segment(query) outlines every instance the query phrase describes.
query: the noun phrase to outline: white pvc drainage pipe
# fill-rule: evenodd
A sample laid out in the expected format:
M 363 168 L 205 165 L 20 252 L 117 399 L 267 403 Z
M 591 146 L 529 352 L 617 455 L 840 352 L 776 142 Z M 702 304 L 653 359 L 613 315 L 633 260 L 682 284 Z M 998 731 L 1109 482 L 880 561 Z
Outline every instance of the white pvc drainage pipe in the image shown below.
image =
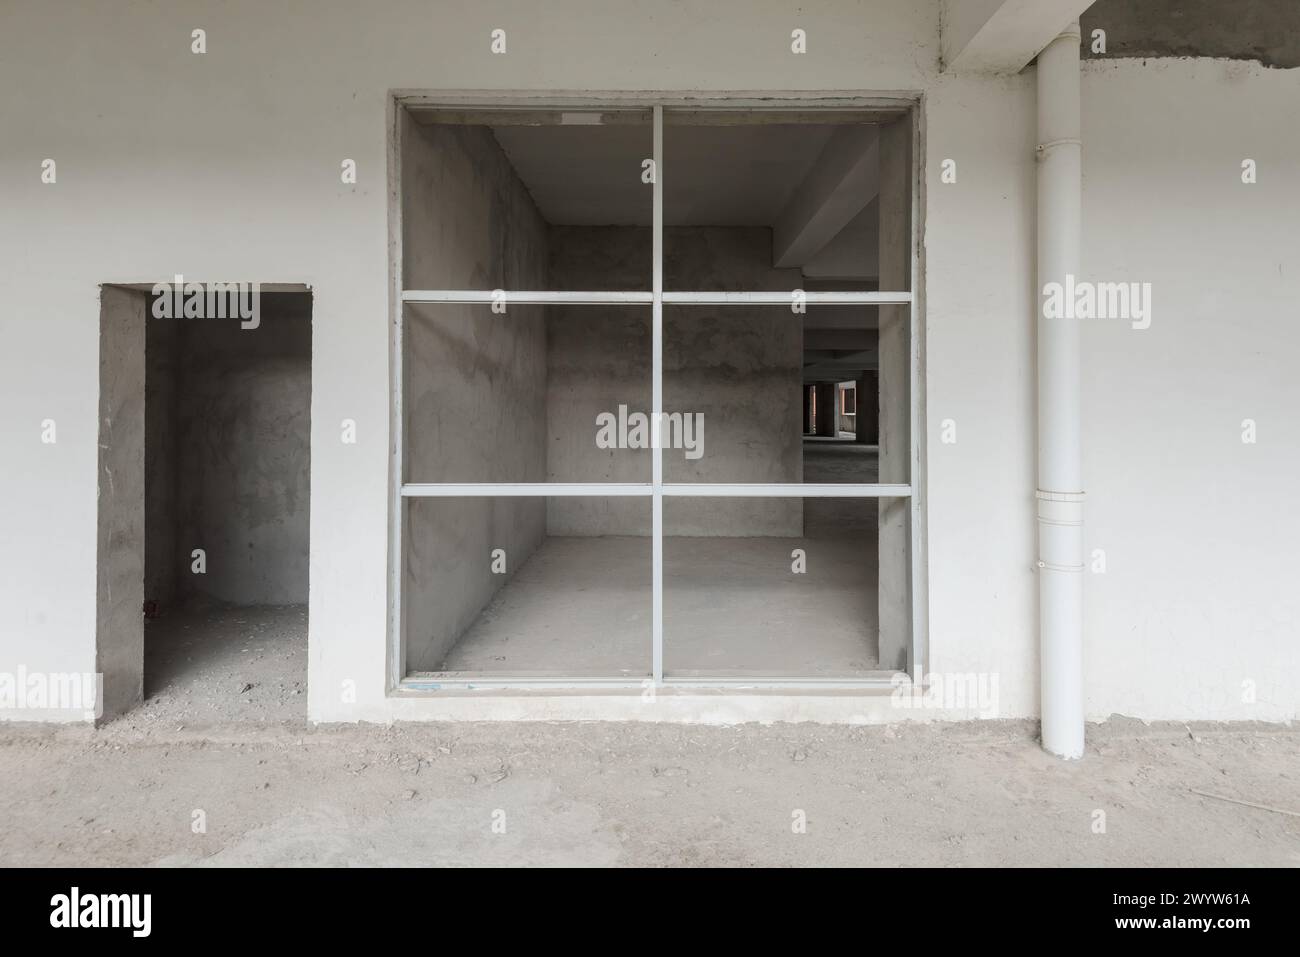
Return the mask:
M 1079 276 L 1081 231 L 1081 152 L 1080 31 L 1076 21 L 1041 52 L 1037 59 L 1038 190 L 1037 195 L 1038 322 L 1038 508 L 1041 699 L 1042 746 L 1049 752 L 1067 758 L 1083 757 L 1084 717 L 1082 667 L 1083 492 L 1082 483 L 1080 335 L 1079 319 L 1044 318 L 1044 289 L 1050 282 L 1065 284 L 1067 275 Z

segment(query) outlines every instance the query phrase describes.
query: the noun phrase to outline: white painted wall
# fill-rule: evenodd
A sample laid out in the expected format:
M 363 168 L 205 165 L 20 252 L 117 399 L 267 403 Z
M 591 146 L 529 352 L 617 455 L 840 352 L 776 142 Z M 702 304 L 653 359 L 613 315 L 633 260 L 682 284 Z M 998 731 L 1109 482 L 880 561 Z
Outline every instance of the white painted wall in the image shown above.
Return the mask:
M 890 710 L 881 699 L 669 696 L 657 711 L 618 698 L 460 699 L 444 703 L 385 697 L 388 461 L 388 276 L 385 109 L 389 89 L 925 91 L 931 669 L 998 672 L 1002 716 L 1036 713 L 1033 492 L 1033 78 L 939 77 L 938 0 L 847 0 L 796 11 L 787 4 L 725 0 L 685 4 L 472 2 L 124 3 L 9 3 L 0 35 L 0 337 L 0 669 L 88 670 L 94 666 L 98 283 L 188 278 L 305 282 L 314 289 L 309 712 L 318 721 L 509 715 L 880 720 L 933 714 Z M 1089 546 L 1107 548 L 1109 572 L 1088 578 L 1088 708 L 1094 716 L 1289 718 L 1296 716 L 1296 604 L 1291 550 L 1300 514 L 1285 497 L 1297 470 L 1294 379 L 1296 274 L 1292 226 L 1297 198 L 1296 75 L 1214 64 L 1089 65 L 1085 79 L 1086 266 L 1156 281 L 1156 322 L 1145 334 L 1100 329 L 1088 335 Z M 1235 184 L 1239 153 L 1261 159 L 1260 183 L 1250 195 Z M 1242 676 L 1258 676 L 1260 705 L 1226 705 Z M 1239 420 L 1260 421 L 1260 444 L 1240 447 Z M 488 53 L 488 32 L 508 30 L 508 55 Z M 794 27 L 808 31 L 808 55 L 788 52 Z M 958 160 L 958 183 L 939 182 L 940 159 Z M 40 184 L 40 161 L 58 160 L 58 184 Z M 58 420 L 58 444 L 40 444 L 40 421 Z M 193 28 L 207 29 L 208 54 L 189 53 Z M 339 442 L 341 419 L 357 420 L 358 444 Z M 943 418 L 958 422 L 958 444 L 938 442 Z M 344 158 L 357 160 L 357 186 L 339 183 Z M 354 680 L 355 704 L 339 692 Z
M 1295 720 L 1300 708 L 1300 508 L 1295 499 L 1300 466 L 1300 116 L 1300 70 L 1270 70 L 1225 60 L 1091 61 L 1084 67 L 1084 268 L 1091 278 L 1153 283 L 1151 328 L 1139 331 L 1122 322 L 1096 322 L 1084 327 L 1086 549 L 1105 549 L 1108 572 L 1085 579 L 1085 686 L 1090 717 L 1116 712 L 1148 718 Z M 1248 157 L 1258 162 L 1258 183 L 1241 183 L 1241 162 Z M 1242 444 L 1242 419 L 1258 422 L 1257 444 Z M 1256 704 L 1243 700 L 1244 681 L 1255 682 Z

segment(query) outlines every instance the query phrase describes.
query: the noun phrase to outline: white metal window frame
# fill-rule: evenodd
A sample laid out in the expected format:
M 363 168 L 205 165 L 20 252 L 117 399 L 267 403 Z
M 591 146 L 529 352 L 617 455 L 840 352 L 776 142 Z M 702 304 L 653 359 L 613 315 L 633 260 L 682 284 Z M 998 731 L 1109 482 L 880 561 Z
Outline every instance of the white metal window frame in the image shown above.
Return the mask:
M 921 221 L 922 203 L 921 98 L 916 95 L 887 96 L 848 92 L 812 96 L 793 94 L 532 94 L 495 91 L 440 94 L 394 90 L 390 95 L 388 150 L 390 277 L 392 300 L 390 310 L 390 491 L 388 694 L 423 694 L 452 692 L 643 689 L 649 684 L 661 688 L 713 688 L 726 691 L 880 690 L 893 689 L 898 672 L 883 671 L 872 677 L 810 678 L 693 677 L 665 675 L 663 665 L 663 501 L 664 497 L 869 498 L 908 498 L 911 506 L 910 551 L 911 629 L 907 674 L 916 684 L 922 681 L 928 644 L 924 478 L 924 325 L 921 319 Z M 661 447 L 653 447 L 650 483 L 409 483 L 403 481 L 403 337 L 406 303 L 492 303 L 496 290 L 407 290 L 402 283 L 401 110 L 424 107 L 492 110 L 649 109 L 653 110 L 652 289 L 647 291 L 505 291 L 509 302 L 521 304 L 638 304 L 652 307 L 652 421 L 663 413 L 663 305 L 791 304 L 791 293 L 766 291 L 728 292 L 669 291 L 663 290 L 663 110 L 737 111 L 847 111 L 910 117 L 912 125 L 911 291 L 843 292 L 804 292 L 807 304 L 908 305 L 910 332 L 910 484 L 663 483 Z M 503 497 L 646 497 L 652 501 L 652 669 L 649 678 L 540 677 L 481 674 L 408 674 L 406 664 L 401 599 L 403 563 L 402 524 L 406 498 Z

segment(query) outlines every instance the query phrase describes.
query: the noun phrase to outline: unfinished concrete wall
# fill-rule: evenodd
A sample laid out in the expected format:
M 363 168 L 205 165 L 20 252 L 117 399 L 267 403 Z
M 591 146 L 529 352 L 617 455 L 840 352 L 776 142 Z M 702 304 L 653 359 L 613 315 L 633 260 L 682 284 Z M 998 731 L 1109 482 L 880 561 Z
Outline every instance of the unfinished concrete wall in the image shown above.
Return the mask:
M 97 598 L 95 671 L 103 675 L 103 716 L 110 717 L 130 709 L 143 698 L 143 594 L 145 525 L 143 488 L 145 481 L 145 294 L 136 291 L 106 286 L 101 293 L 100 335 L 98 473 Z
M 145 476 L 144 499 L 145 515 L 144 598 L 165 610 L 177 598 L 177 584 L 182 566 L 189 567 L 177 545 L 178 512 L 176 499 L 179 404 L 177 380 L 185 371 L 181 368 L 183 321 L 149 319 L 146 306 L 145 391 Z
M 692 483 L 801 482 L 802 328 L 800 317 L 782 306 L 664 307 L 664 411 L 703 414 L 703 441 L 699 458 L 687 458 L 684 449 L 664 448 L 664 481 Z M 627 406 L 630 411 L 650 412 L 651 318 L 648 310 L 631 307 L 564 306 L 548 308 L 547 473 L 551 481 L 649 482 L 650 450 L 597 448 L 597 415 Z M 771 267 L 771 231 L 765 228 L 675 227 L 665 230 L 665 288 L 792 291 L 800 285 L 799 270 Z M 551 227 L 551 288 L 582 290 L 650 279 L 644 255 L 648 230 L 635 227 Z M 801 500 L 682 500 L 665 526 L 667 535 L 802 535 Z M 649 534 L 649 513 L 634 499 L 553 499 L 548 508 L 548 532 L 557 535 Z
M 909 484 L 912 475 L 911 408 L 911 362 L 910 307 L 897 305 L 880 307 L 878 397 L 879 482 L 883 484 Z M 906 498 L 880 498 L 879 503 L 879 661 L 882 668 L 906 669 L 912 637 L 911 530 L 911 500 Z M 911 209 L 912 155 L 912 119 L 908 116 L 880 128 L 879 273 L 881 290 L 910 290 L 912 257 Z
M 199 595 L 241 605 L 306 603 L 308 595 L 311 363 L 311 300 L 309 294 L 261 293 L 260 325 L 244 330 L 237 319 L 147 319 L 147 427 L 151 441 L 147 452 L 146 597 L 168 605 Z M 205 572 L 193 571 L 193 550 L 204 550 Z
M 546 326 L 542 307 L 512 305 L 501 315 L 482 305 L 408 306 L 404 334 L 405 479 L 410 482 L 543 482 L 546 475 Z M 545 289 L 547 250 L 545 223 L 489 130 L 481 127 L 421 126 L 403 118 L 403 231 L 406 283 L 409 288 Z M 403 532 L 405 560 L 402 602 L 408 670 L 435 670 L 467 626 L 536 549 L 545 534 L 545 500 L 472 498 L 452 501 L 407 501 Z M 493 574 L 491 554 L 497 547 L 506 550 L 506 574 Z

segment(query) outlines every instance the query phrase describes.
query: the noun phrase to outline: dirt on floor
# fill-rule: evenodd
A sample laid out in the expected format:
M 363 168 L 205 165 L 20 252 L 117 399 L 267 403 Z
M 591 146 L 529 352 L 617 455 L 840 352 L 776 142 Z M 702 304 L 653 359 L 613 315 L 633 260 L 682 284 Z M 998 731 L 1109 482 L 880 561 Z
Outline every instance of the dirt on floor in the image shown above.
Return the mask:
M 187 723 L 266 722 L 306 719 L 306 665 L 307 605 L 259 606 L 231 606 L 212 601 L 193 600 L 145 623 L 144 702 L 137 717 L 156 726 Z
M 1086 759 L 1066 764 L 1041 752 L 1030 723 L 909 724 L 866 728 L 799 725 L 712 727 L 649 724 L 535 723 L 312 727 L 298 720 L 189 723 L 147 708 L 102 728 L 0 725 L 0 863 L 7 865 L 1262 865 L 1300 866 L 1300 732 L 1272 727 L 1158 726 L 1121 719 L 1090 727 Z

